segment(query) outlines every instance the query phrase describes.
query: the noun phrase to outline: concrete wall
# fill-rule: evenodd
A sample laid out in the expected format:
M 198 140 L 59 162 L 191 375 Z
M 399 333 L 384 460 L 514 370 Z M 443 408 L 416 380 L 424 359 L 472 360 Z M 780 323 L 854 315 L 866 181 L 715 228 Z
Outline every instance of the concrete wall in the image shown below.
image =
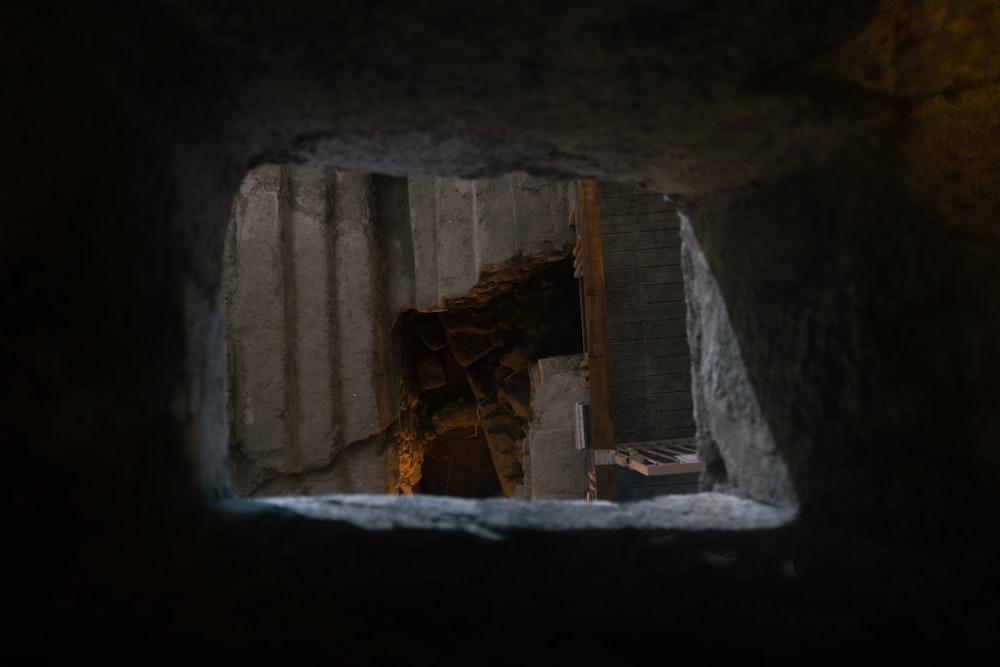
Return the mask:
M 409 209 L 413 239 L 414 294 L 409 306 L 416 308 L 431 307 L 450 297 L 462 296 L 477 282 L 483 269 L 503 262 L 518 254 L 529 255 L 562 249 L 575 240 L 569 221 L 569 210 L 575 198 L 574 181 L 552 182 L 517 172 L 493 178 L 475 180 L 454 178 L 415 177 L 408 180 Z
M 389 338 L 395 318 L 403 308 L 429 308 L 470 291 L 484 271 L 512 257 L 568 248 L 574 237 L 568 220 L 574 184 L 548 182 L 519 172 L 491 179 L 411 178 L 342 173 L 322 168 L 265 166 L 248 173 L 234 199 L 226 246 L 224 298 L 227 330 L 229 438 L 233 488 L 242 495 L 270 495 L 281 493 L 384 492 L 395 490 L 391 426 L 397 414 L 398 368 Z
M 528 425 L 524 448 L 524 484 L 526 497 L 537 499 L 583 500 L 587 496 L 591 451 L 576 449 L 575 404 L 589 402 L 589 392 L 584 386 L 580 365 L 583 355 L 566 355 L 539 359 L 531 371 L 531 401 L 532 419 Z
M 379 443 L 368 440 L 385 430 L 396 408 L 388 402 L 392 378 L 385 373 L 388 344 L 380 301 L 383 281 L 376 279 L 382 267 L 375 240 L 373 188 L 370 176 L 338 173 L 327 169 L 266 166 L 247 174 L 235 198 L 227 245 L 224 301 L 226 306 L 229 357 L 230 441 L 235 491 L 248 494 L 265 488 L 272 492 L 382 491 L 386 487 Z M 348 448 L 366 449 L 368 455 L 353 458 L 358 469 L 346 485 L 331 470 L 332 463 Z

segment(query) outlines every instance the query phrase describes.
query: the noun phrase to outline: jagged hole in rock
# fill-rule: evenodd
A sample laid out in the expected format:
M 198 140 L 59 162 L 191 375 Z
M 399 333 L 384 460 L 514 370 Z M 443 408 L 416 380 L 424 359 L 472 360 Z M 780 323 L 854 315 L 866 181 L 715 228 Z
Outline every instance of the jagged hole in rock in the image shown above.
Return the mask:
M 395 335 L 402 367 L 399 486 L 401 491 L 466 497 L 523 496 L 524 465 L 522 444 L 532 415 L 530 370 L 539 359 L 583 352 L 577 281 L 573 277 L 572 258 L 560 253 L 527 257 L 517 257 L 488 271 L 469 295 L 448 300 L 439 308 L 403 311 L 398 320 Z

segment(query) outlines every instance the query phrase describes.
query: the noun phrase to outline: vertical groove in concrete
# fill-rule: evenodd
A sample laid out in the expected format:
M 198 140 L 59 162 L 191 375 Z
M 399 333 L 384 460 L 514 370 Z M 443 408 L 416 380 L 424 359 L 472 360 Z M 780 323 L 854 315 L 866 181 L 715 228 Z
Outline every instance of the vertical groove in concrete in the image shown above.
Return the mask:
M 434 230 L 434 234 L 433 238 L 434 248 L 433 254 L 434 260 L 434 266 L 433 273 L 434 277 L 435 295 L 433 303 L 441 303 L 442 297 L 441 282 L 442 284 L 440 255 L 441 219 L 441 204 L 440 189 L 442 186 L 442 179 L 434 179 L 433 184 L 433 212 L 431 220 L 431 224 Z
M 297 433 L 298 394 L 297 390 L 298 344 L 297 332 L 298 314 L 296 306 L 294 240 L 295 231 L 292 219 L 292 177 L 288 167 L 281 167 L 278 195 L 278 213 L 280 265 L 281 269 L 279 274 L 282 285 L 281 309 L 284 335 L 283 394 L 284 410 L 282 415 L 284 430 L 283 450 L 286 470 L 297 473 L 301 469 Z
M 415 303 L 415 277 L 413 236 L 409 210 L 409 184 L 407 178 L 382 175 L 375 175 L 372 180 L 375 209 L 373 224 L 378 270 L 373 272 L 373 279 L 380 284 L 378 317 L 380 328 L 376 348 L 382 352 L 382 363 L 385 367 L 380 367 L 380 421 L 384 429 L 397 417 L 399 398 L 396 385 L 398 361 L 394 356 L 392 333 L 396 319 L 401 311 Z
M 337 211 L 339 207 L 337 182 L 336 175 L 331 172 L 325 184 L 324 201 L 325 205 L 324 227 L 325 233 L 323 246 L 328 300 L 328 308 L 326 312 L 327 334 L 327 348 L 330 362 L 327 366 L 327 373 L 329 380 L 330 394 L 329 398 L 330 412 L 331 456 L 346 446 L 343 434 L 344 406 L 337 393 L 339 385 L 339 365 L 334 361 L 340 358 L 340 337 L 336 334 L 340 327 L 339 317 L 340 307 L 336 285 L 336 239 Z
M 329 312 L 332 307 L 328 268 L 330 227 L 323 222 L 329 218 L 327 207 L 327 182 L 334 172 L 319 168 L 299 168 L 289 180 L 290 219 L 289 250 L 293 258 L 293 266 L 286 270 L 286 278 L 294 284 L 295 345 L 293 349 L 295 364 L 294 390 L 295 402 L 294 424 L 299 469 L 313 469 L 330 464 L 335 440 L 330 424 L 333 400 L 333 386 L 328 369 L 336 360 L 329 353 Z
M 376 184 L 374 178 L 368 178 L 366 190 L 367 243 L 370 260 L 368 264 L 368 282 L 371 287 L 371 315 L 373 331 L 372 341 L 373 363 L 372 383 L 376 412 L 376 422 L 372 434 L 381 433 L 388 425 L 398 406 L 391 405 L 391 393 L 389 389 L 391 346 L 390 332 L 392 323 L 386 321 L 387 298 L 392 291 L 395 274 L 386 266 L 377 235 L 377 229 L 381 223 L 375 190 Z
M 437 272 L 436 241 L 437 232 L 436 179 L 429 177 L 413 177 L 408 180 L 408 205 L 413 253 L 414 288 L 414 301 L 412 305 L 416 307 L 426 307 L 437 303 L 439 298 Z
M 238 231 L 245 214 L 245 201 L 237 194 L 233 199 L 225 244 L 225 252 L 223 266 L 223 312 L 225 321 L 226 351 L 226 390 L 227 448 L 234 448 L 239 441 L 239 421 L 236 416 L 242 402 L 243 374 L 239 368 L 242 358 L 237 342 L 232 335 L 231 301 L 234 297 L 234 287 L 239 282 L 240 255 L 237 241 Z
M 520 241 L 519 226 L 516 222 L 518 221 L 517 193 L 515 190 L 515 181 L 513 173 L 502 177 L 506 180 L 509 187 L 510 196 L 511 218 L 515 223 L 513 226 L 514 244 L 514 248 L 521 248 Z
M 374 209 L 370 175 L 338 173 L 337 178 L 335 248 L 335 285 L 338 307 L 338 326 L 336 334 L 341 344 L 337 361 L 339 365 L 340 398 L 344 411 L 344 440 L 347 444 L 366 438 L 379 430 L 373 359 L 375 307 L 374 288 L 370 274 L 374 244 L 372 217 Z
M 481 272 L 481 259 L 479 213 L 477 190 L 474 183 L 470 186 L 470 209 L 469 224 L 471 232 L 472 259 L 472 263 L 474 274 L 478 277 Z

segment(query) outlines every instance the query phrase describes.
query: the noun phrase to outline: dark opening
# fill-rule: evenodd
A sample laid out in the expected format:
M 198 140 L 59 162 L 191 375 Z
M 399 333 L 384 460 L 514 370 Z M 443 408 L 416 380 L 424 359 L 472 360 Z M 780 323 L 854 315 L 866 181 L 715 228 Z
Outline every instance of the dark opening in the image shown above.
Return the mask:
M 397 318 L 393 338 L 402 367 L 400 418 L 400 490 L 404 492 L 471 497 L 513 496 L 524 475 L 521 445 L 531 413 L 530 365 L 541 358 L 583 352 L 578 282 L 573 274 L 572 257 L 559 253 L 526 257 L 518 256 L 485 272 L 476 287 L 465 296 L 449 299 L 433 310 L 406 310 Z

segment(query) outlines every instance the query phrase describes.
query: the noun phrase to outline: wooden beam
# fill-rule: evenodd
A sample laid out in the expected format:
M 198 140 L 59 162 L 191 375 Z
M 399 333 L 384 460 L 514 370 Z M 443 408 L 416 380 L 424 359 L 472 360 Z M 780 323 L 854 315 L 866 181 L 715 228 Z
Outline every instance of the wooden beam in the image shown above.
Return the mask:
M 613 457 L 615 445 L 611 406 L 611 387 L 603 247 L 601 231 L 599 188 L 596 180 L 578 180 L 577 185 L 577 213 L 576 220 L 580 234 L 578 250 L 580 257 L 578 273 L 582 274 L 585 339 L 590 397 L 591 443 L 594 459 L 594 479 L 596 499 L 617 500 L 616 467 Z

